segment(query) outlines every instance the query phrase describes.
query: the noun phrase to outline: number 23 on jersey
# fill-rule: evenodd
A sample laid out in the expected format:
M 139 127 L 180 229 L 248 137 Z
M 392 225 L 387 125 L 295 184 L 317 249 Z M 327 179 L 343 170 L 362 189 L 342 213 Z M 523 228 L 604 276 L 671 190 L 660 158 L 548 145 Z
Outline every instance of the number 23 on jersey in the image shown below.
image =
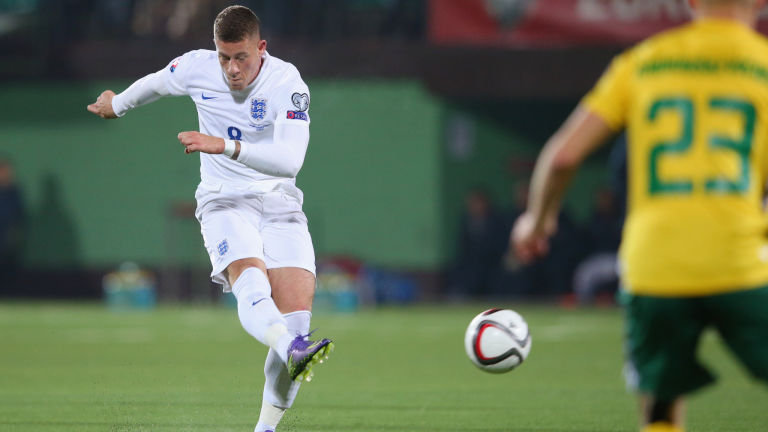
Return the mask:
M 647 112 L 647 127 L 652 128 L 661 124 L 665 116 L 676 115 L 679 132 L 677 136 L 653 142 L 648 153 L 648 178 L 647 191 L 650 196 L 667 195 L 685 195 L 702 192 L 706 194 L 744 194 L 748 192 L 751 182 L 750 154 L 752 147 L 755 129 L 756 111 L 754 105 L 746 99 L 731 97 L 712 97 L 705 103 L 696 105 L 690 98 L 677 96 L 657 98 L 651 102 Z M 709 168 L 706 164 L 726 155 L 736 162 L 736 170 L 728 168 L 726 173 L 720 173 L 715 166 L 712 173 L 701 177 L 692 177 L 663 175 L 661 167 L 663 163 L 670 169 L 680 168 L 685 169 L 684 164 L 693 163 L 705 164 L 690 172 L 701 172 Z M 698 150 L 695 146 L 704 146 L 706 157 L 695 162 L 683 159 Z M 708 122 L 703 129 L 697 125 L 705 116 Z M 738 134 L 734 134 L 733 130 L 738 130 Z

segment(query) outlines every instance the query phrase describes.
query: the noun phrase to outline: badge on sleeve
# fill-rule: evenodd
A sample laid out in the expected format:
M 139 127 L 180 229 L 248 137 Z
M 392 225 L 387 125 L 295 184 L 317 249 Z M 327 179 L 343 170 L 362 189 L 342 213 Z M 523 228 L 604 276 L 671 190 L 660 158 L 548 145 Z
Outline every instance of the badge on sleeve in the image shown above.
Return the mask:
M 301 120 L 308 121 L 307 113 L 302 111 L 287 111 L 287 115 L 286 118 L 289 119 Z
M 180 58 L 176 58 L 171 64 L 170 67 L 170 71 L 171 73 L 175 72 L 175 71 L 179 64 Z
M 296 110 L 301 112 L 306 111 L 309 107 L 309 98 L 308 94 L 296 92 L 292 94 L 291 98 L 293 105 L 298 109 Z

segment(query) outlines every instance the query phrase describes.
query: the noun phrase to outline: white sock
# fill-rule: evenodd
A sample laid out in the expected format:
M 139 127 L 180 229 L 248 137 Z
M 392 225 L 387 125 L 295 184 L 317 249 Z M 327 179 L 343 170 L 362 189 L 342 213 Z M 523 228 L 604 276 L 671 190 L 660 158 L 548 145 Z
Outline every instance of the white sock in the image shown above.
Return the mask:
M 276 410 L 280 410 L 280 418 L 284 411 L 292 406 L 300 386 L 299 382 L 291 380 L 284 363 L 276 353 L 274 349 L 270 349 L 265 364 L 264 372 L 266 378 L 264 387 L 262 409 L 257 427 L 255 432 L 264 432 L 275 428 L 280 419 L 273 423 L 275 416 Z M 291 337 L 307 334 L 310 326 L 311 312 L 307 311 L 298 311 L 284 315 Z
M 271 287 L 265 274 L 259 268 L 249 268 L 240 275 L 232 287 L 232 291 L 238 301 L 238 316 L 243 327 L 248 333 L 259 341 L 275 350 L 279 355 L 282 351 L 280 358 L 287 363 L 287 349 L 293 338 L 288 331 L 286 320 L 277 308 L 271 296 Z
M 276 407 L 266 402 L 263 401 L 258 424 L 254 430 L 254 432 L 275 432 L 277 426 L 286 410 L 285 409 Z
M 280 352 L 272 348 L 268 353 L 264 368 L 265 380 L 263 399 L 272 405 L 283 408 L 290 408 L 295 398 L 299 388 L 300 383 L 291 380 L 284 362 L 280 360 L 278 355 Z M 310 326 L 311 312 L 307 311 L 298 311 L 284 315 L 289 333 L 292 338 L 298 335 L 307 334 Z

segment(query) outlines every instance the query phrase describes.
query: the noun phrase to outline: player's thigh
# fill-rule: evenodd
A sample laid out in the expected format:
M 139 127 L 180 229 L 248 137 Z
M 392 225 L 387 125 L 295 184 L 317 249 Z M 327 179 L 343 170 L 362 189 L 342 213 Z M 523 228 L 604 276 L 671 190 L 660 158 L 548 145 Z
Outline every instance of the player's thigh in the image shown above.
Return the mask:
M 311 311 L 313 298 L 315 289 L 315 275 L 303 268 L 291 267 L 284 267 L 280 268 L 273 268 L 268 270 L 269 279 L 272 289 L 272 297 L 279 310 L 283 313 L 287 313 L 304 310 Z
M 268 269 L 288 267 L 295 267 L 302 268 L 313 274 L 315 273 L 315 255 L 311 237 L 308 228 L 307 219 L 301 208 L 301 204 L 298 199 L 285 193 L 275 192 L 265 195 L 260 233 L 262 237 L 265 262 Z
M 213 269 L 211 273 L 212 280 L 224 286 L 225 291 L 230 291 L 230 284 L 225 271 L 231 264 L 244 259 L 253 258 L 264 261 L 263 240 L 258 228 L 259 215 L 251 209 L 233 207 L 230 202 L 210 202 L 196 214 L 200 223 L 205 247 L 209 255 Z
M 629 368 L 635 372 L 636 382 L 630 382 L 639 392 L 651 395 L 659 399 L 672 400 L 682 395 L 689 393 L 710 383 L 715 378 L 696 360 L 696 350 L 701 335 L 706 325 L 706 321 L 701 319 L 697 299 L 649 297 L 633 295 L 626 298 L 626 327 L 627 359 Z
M 286 313 L 297 310 L 310 310 L 314 293 L 315 279 L 315 257 L 311 236 L 308 229 L 307 219 L 302 210 L 300 199 L 284 192 L 273 192 L 265 195 L 261 233 L 264 244 L 264 255 L 273 291 L 273 297 L 280 310 Z
M 768 287 L 725 294 L 707 298 L 708 313 L 713 317 L 714 324 L 727 345 L 754 376 L 768 382 Z

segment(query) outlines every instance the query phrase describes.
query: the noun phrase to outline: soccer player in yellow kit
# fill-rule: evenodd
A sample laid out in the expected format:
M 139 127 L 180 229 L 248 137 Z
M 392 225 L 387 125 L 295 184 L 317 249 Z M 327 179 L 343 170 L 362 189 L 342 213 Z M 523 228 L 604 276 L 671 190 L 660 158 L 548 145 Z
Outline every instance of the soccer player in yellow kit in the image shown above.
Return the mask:
M 763 205 L 768 177 L 768 41 L 752 29 L 766 0 L 689 0 L 694 21 L 650 38 L 617 57 L 602 78 L 543 149 L 533 173 L 528 208 L 516 223 L 511 236 L 516 253 L 527 262 L 547 253 L 548 239 L 556 229 L 556 217 L 567 183 L 584 158 L 616 132 L 625 128 L 628 136 L 628 210 L 620 253 L 620 269 L 626 304 L 628 379 L 641 395 L 641 422 L 644 431 L 683 431 L 683 397 L 715 380 L 696 358 L 696 347 L 703 330 L 712 326 L 754 377 L 768 382 L 768 218 Z

